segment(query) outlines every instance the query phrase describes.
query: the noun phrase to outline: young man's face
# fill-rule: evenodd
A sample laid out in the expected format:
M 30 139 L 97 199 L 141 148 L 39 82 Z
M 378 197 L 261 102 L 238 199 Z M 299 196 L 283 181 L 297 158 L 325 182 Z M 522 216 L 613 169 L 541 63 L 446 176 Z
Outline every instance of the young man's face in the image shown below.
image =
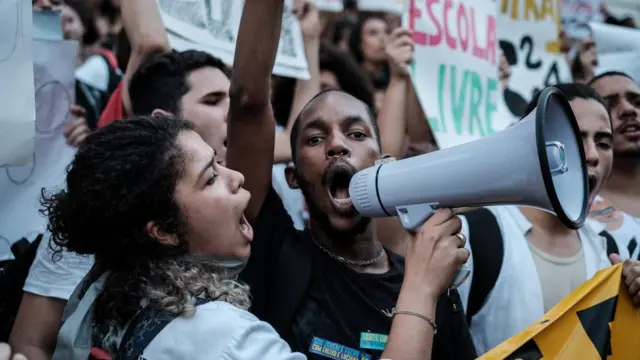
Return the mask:
M 610 108 L 613 125 L 614 145 L 614 152 L 616 157 L 626 158 L 630 157 L 640 159 L 640 88 L 635 82 L 628 78 L 623 76 L 614 75 L 602 78 L 593 83 L 592 86 L 604 99 L 607 104 Z
M 587 162 L 588 173 L 589 177 L 589 203 L 591 204 L 609 176 L 613 165 L 613 138 L 610 120 L 607 111 L 603 105 L 594 99 L 585 99 L 577 98 L 569 102 L 576 117 L 580 130 Z
M 370 220 L 362 218 L 356 211 L 349 197 L 348 188 L 351 177 L 358 171 L 374 165 L 375 161 L 380 158 L 380 150 L 373 122 L 365 104 L 348 94 L 337 91 L 331 91 L 316 98 L 301 114 L 298 125 L 299 129 L 297 140 L 296 169 L 287 171 L 290 187 L 299 187 L 304 193 L 312 220 L 320 223 L 324 230 L 342 234 L 363 232 Z
M 190 90 L 182 97 L 181 101 L 182 117 L 189 120 L 194 123 L 196 132 L 205 140 L 205 142 L 215 150 L 221 163 L 225 163 L 226 157 L 227 117 L 229 109 L 229 93 L 230 80 L 220 69 L 213 67 L 205 67 L 193 71 L 187 76 L 187 80 Z

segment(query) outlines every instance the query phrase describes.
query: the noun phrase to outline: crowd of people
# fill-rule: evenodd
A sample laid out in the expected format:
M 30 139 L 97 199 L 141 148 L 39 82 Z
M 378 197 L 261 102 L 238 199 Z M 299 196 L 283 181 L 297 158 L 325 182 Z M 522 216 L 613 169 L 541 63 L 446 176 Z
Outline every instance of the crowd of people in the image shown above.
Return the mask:
M 472 209 L 440 209 L 415 233 L 407 232 L 397 218 L 371 219 L 358 214 L 349 197 L 348 185 L 353 174 L 387 158 L 403 159 L 439 149 L 410 79 L 409 67 L 415 56 L 411 31 L 402 27 L 398 15 L 359 12 L 351 0 L 340 15 L 320 12 L 311 0 L 293 0 L 293 12 L 299 19 L 310 78 L 301 80 L 272 76 L 280 35 L 284 0 L 245 0 L 232 68 L 205 51 L 173 51 L 155 0 L 31 0 L 35 10 L 62 10 L 64 36 L 81 44 L 77 59 L 77 100 L 63 135 L 78 150 L 59 189 L 43 189 L 41 208 L 49 223 L 31 266 L 8 342 L 17 360 L 134 359 L 474 359 L 528 327 L 599 270 L 621 262 L 629 296 L 640 307 L 640 264 L 636 249 L 640 234 L 640 93 L 638 82 L 623 72 L 594 73 L 598 58 L 592 42 L 563 39 L 576 82 L 555 85 L 568 101 L 580 128 L 588 169 L 591 216 L 579 230 L 570 230 L 553 214 L 534 208 L 503 206 Z M 458 287 L 451 284 L 464 263 L 472 270 L 468 279 Z M 10 358 L 11 350 L 0 343 L 0 360 Z M 523 118 L 537 107 L 535 97 L 522 112 Z

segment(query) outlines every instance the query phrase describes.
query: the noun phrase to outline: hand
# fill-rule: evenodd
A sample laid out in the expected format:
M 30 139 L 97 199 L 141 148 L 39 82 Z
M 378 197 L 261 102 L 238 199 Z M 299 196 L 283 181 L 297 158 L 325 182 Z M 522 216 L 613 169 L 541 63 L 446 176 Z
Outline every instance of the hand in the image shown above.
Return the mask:
M 295 0 L 292 9 L 293 14 L 297 16 L 300 22 L 301 30 L 304 39 L 318 39 L 322 32 L 323 28 L 319 12 L 313 0 Z
M 414 53 L 414 43 L 410 31 L 405 28 L 397 28 L 391 33 L 389 41 L 386 47 L 386 51 L 392 76 L 404 78 L 409 76 L 409 64 L 413 61 Z
M 70 109 L 70 113 L 71 113 L 69 121 L 65 126 L 64 131 L 64 135 L 66 139 L 68 144 L 72 146 L 77 147 L 81 144 L 88 135 L 90 131 L 85 118 L 86 112 L 84 108 L 78 105 L 72 105 Z
M 11 349 L 9 345 L 4 343 L 0 343 L 0 360 L 27 360 L 27 358 L 23 355 L 19 354 L 15 354 L 11 357 Z
M 622 273 L 625 283 L 628 287 L 628 291 L 631 297 L 634 304 L 638 307 L 640 307 L 640 261 L 636 260 L 626 260 L 623 262 L 622 258 L 617 254 L 611 254 L 610 259 L 613 265 L 620 263 L 623 263 L 623 268 Z
M 461 267 L 468 259 L 470 255 L 469 251 L 464 248 L 465 239 L 458 235 L 461 229 L 461 221 L 451 209 L 439 209 L 430 217 L 408 243 L 405 261 L 405 279 L 414 277 L 427 286 L 432 295 L 439 295 L 449 288 Z

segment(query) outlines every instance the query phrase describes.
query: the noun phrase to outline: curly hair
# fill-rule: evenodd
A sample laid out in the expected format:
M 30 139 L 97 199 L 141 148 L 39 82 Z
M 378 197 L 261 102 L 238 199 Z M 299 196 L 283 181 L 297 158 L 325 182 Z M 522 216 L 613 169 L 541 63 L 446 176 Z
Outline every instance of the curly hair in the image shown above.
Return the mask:
M 164 310 L 182 316 L 193 314 L 196 297 L 226 301 L 245 310 L 250 306 L 248 287 L 235 281 L 235 274 L 227 271 L 214 260 L 204 257 L 197 258 L 188 254 L 185 228 L 186 220 L 173 196 L 176 184 L 182 175 L 185 156 L 177 142 L 180 133 L 193 129 L 190 122 L 169 117 L 139 117 L 111 124 L 92 133 L 80 147 L 68 170 L 65 189 L 49 195 L 43 190 L 42 213 L 49 218 L 48 229 L 51 234 L 50 245 L 56 253 L 64 250 L 81 254 L 91 254 L 95 256 L 96 265 L 89 275 L 89 282 L 94 281 L 105 272 L 109 272 L 103 291 L 96 300 L 94 318 L 97 327 L 103 329 L 123 328 L 145 302 Z M 157 224 L 161 231 L 176 236 L 178 245 L 163 245 L 148 233 L 147 227 L 150 222 Z
M 228 67 L 219 59 L 201 51 L 189 50 L 180 52 L 174 51 L 166 53 L 160 53 L 152 54 L 138 69 L 134 74 L 129 85 L 129 90 L 133 115 L 149 115 L 156 109 L 164 110 L 177 115 L 181 113 L 181 98 L 191 89 L 187 79 L 188 75 L 193 71 L 207 67 L 211 67 L 219 69 L 229 78 L 231 73 Z

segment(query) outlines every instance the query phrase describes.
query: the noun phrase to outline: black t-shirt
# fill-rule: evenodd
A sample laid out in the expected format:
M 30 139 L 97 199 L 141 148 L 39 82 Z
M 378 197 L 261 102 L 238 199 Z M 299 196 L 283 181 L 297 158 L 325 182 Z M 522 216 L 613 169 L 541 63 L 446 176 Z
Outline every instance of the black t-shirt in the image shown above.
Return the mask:
M 296 231 L 280 199 L 272 190 L 267 197 L 260 214 L 254 225 L 255 234 L 251 257 L 241 277 L 251 288 L 253 302 L 252 311 L 258 317 L 267 321 L 277 318 L 282 314 L 273 314 L 273 309 L 278 308 L 272 292 L 277 288 L 292 292 L 275 299 L 300 299 L 291 308 L 292 318 L 281 328 L 273 324 L 293 350 L 305 353 L 309 359 L 327 359 L 333 356 L 317 355 L 319 348 L 335 350 L 336 359 L 342 354 L 351 355 L 356 360 L 378 359 L 382 353 L 385 338 L 389 333 L 392 319 L 388 315 L 395 306 L 403 279 L 404 262 L 401 257 L 387 250 L 391 267 L 385 274 L 366 274 L 358 273 L 328 256 L 313 244 L 308 233 Z M 438 332 L 434 339 L 433 360 L 447 359 L 464 360 L 477 358 L 457 291 L 440 296 L 436 311 L 436 320 Z M 311 265 L 298 269 L 285 267 L 295 263 Z M 361 340 L 373 340 L 368 343 L 361 347 Z M 305 277 L 301 272 L 306 272 L 303 268 L 308 268 L 309 274 Z M 295 259 L 283 258 L 283 256 L 296 257 Z

